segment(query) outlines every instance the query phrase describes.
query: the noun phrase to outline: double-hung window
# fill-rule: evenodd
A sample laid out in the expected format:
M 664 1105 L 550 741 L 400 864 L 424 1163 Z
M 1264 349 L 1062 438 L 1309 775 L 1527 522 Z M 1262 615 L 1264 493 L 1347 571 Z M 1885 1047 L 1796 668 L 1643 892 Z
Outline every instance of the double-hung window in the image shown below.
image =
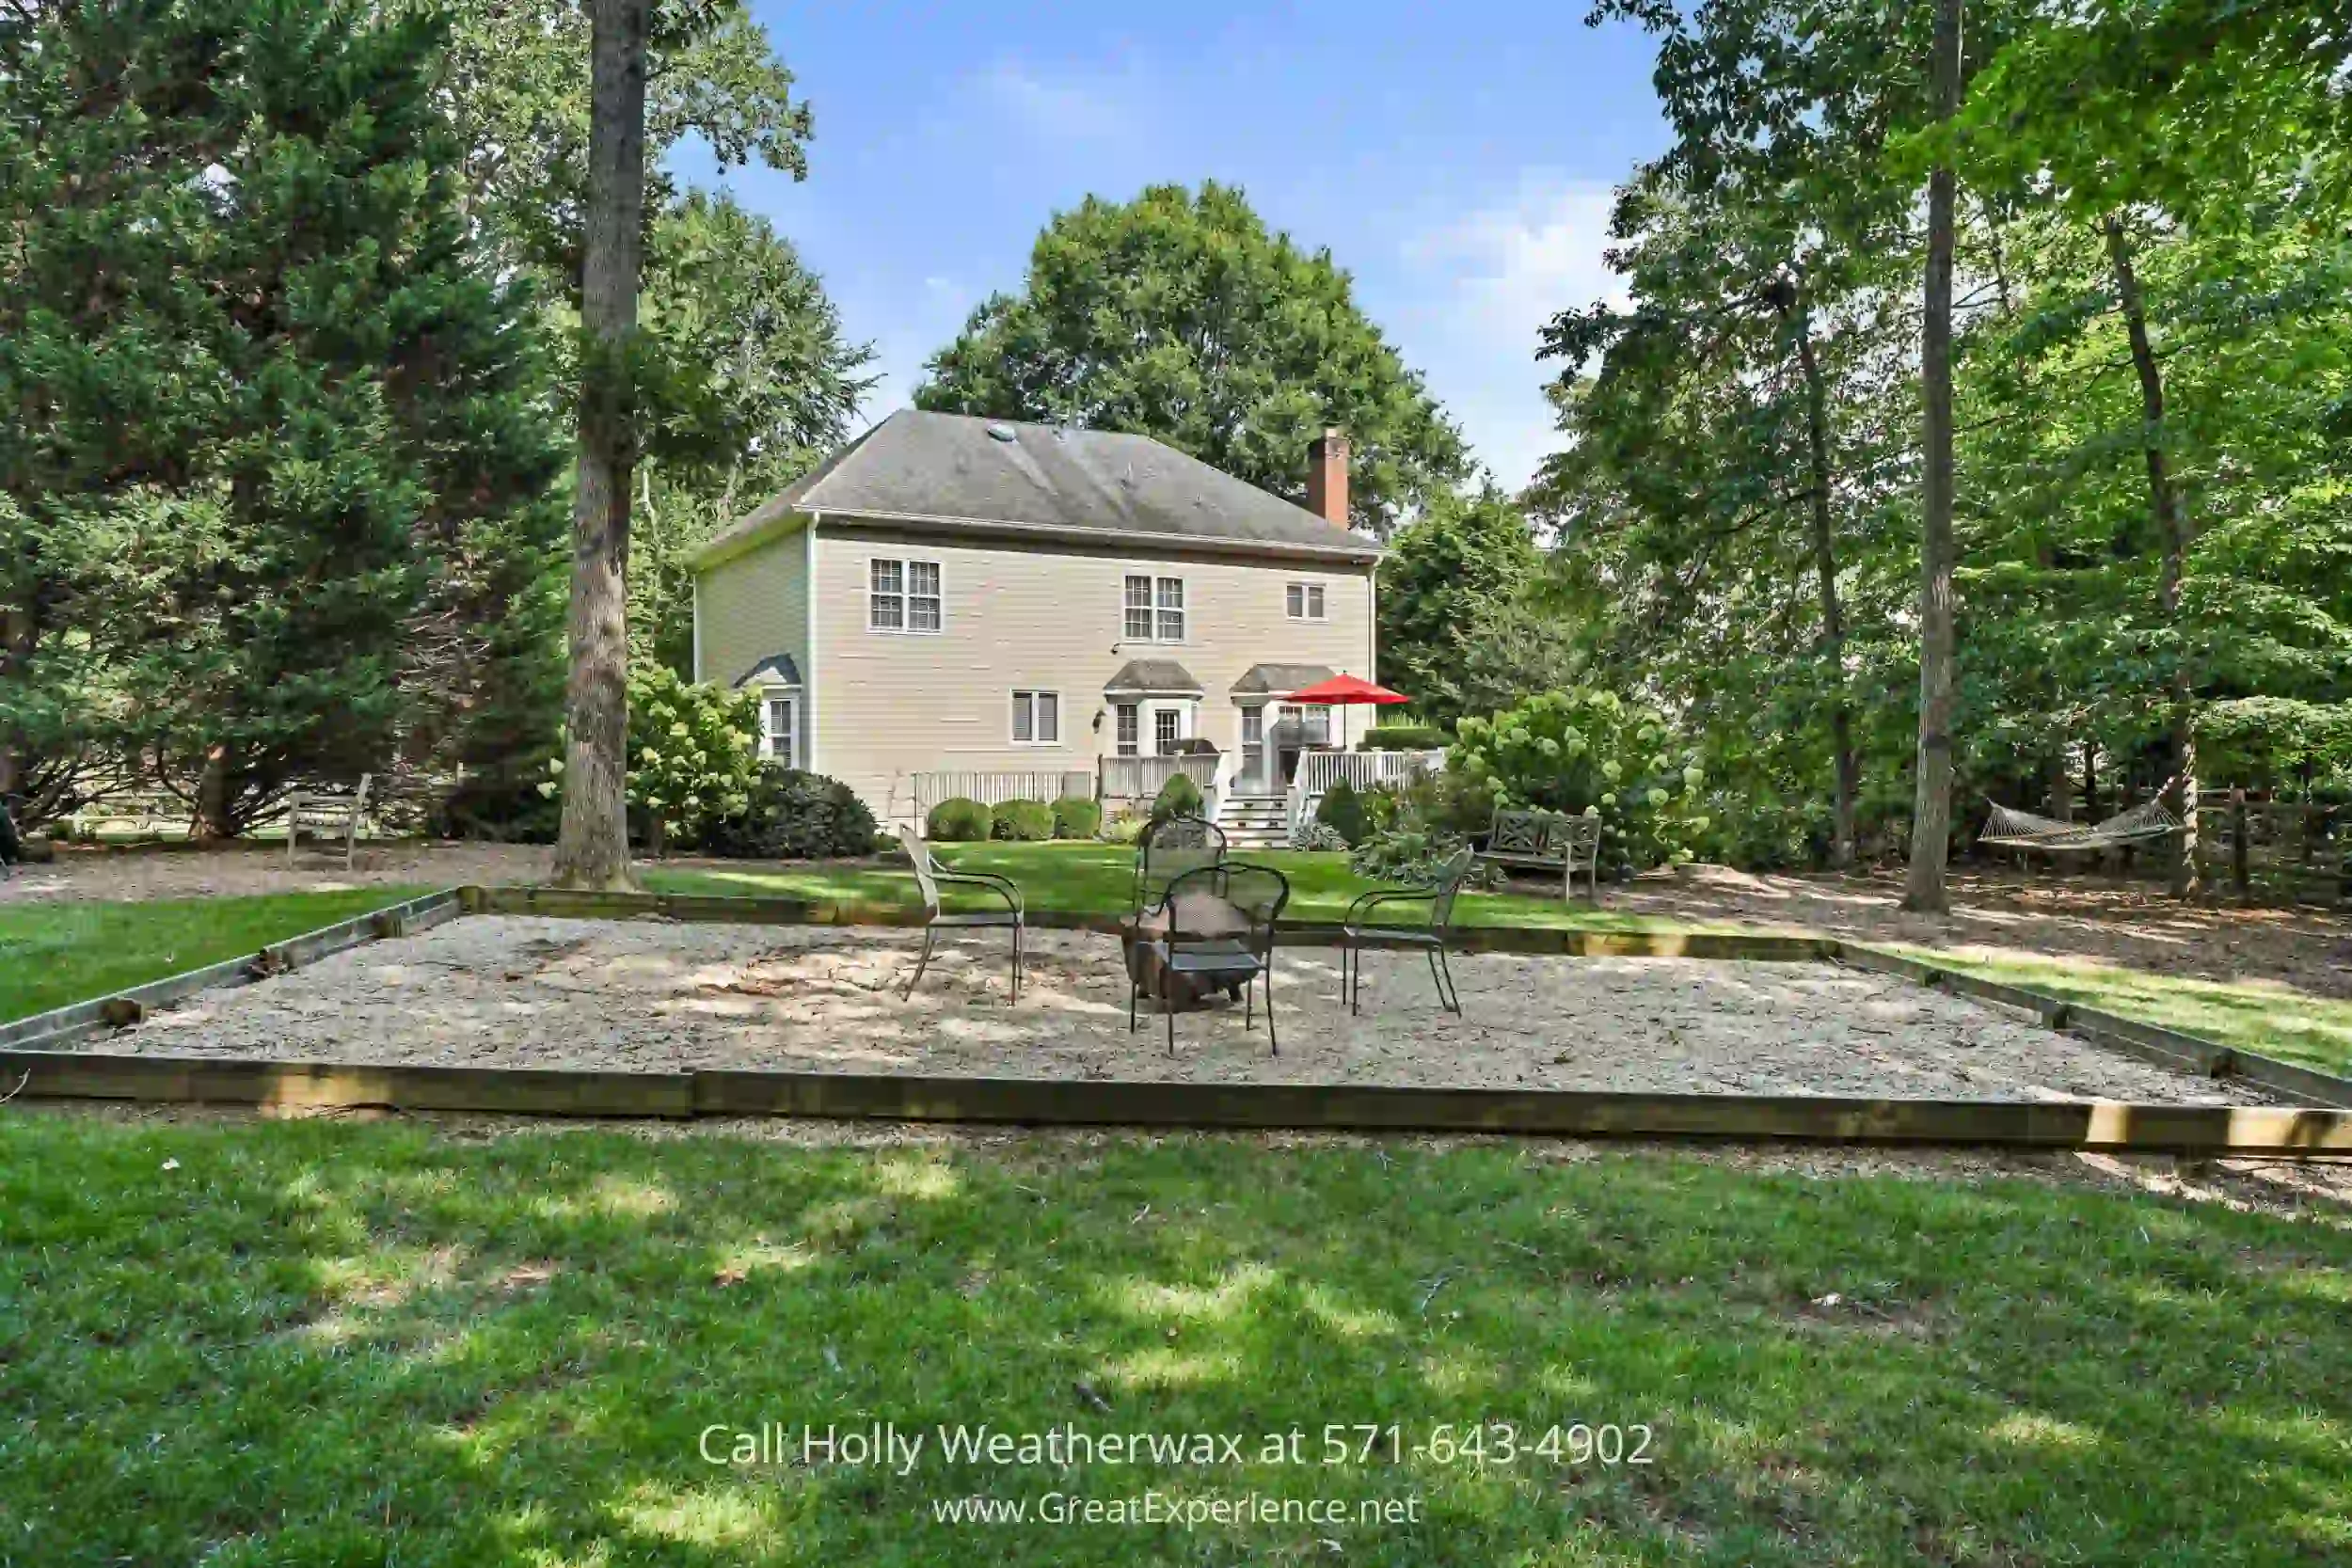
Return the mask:
M 940 562 L 915 559 L 874 558 L 869 562 L 869 629 L 876 631 L 938 633 L 944 628 L 944 594 Z
M 787 767 L 796 766 L 798 701 L 796 697 L 785 694 L 771 694 L 765 700 L 765 721 L 763 725 L 764 751 L 767 758 Z
M 1138 704 L 1127 703 L 1115 705 L 1116 753 L 1120 756 L 1135 756 L 1139 754 L 1139 726 L 1140 711 Z
M 1011 693 L 1012 739 L 1015 744 L 1053 746 L 1059 744 L 1059 700 L 1057 692 L 1038 690 L 1016 690 Z
M 1181 733 L 1182 716 L 1176 709 L 1159 708 L 1154 711 L 1155 747 L 1157 754 L 1164 755 L 1172 754 L 1183 737 Z
M 1322 621 L 1327 620 L 1326 600 L 1326 585 L 1319 583 L 1292 582 L 1286 586 L 1286 610 L 1288 618 L 1295 620 Z
M 1124 577 L 1122 606 L 1124 640 L 1183 643 L 1186 637 L 1186 610 L 1185 580 L 1180 577 L 1157 577 L 1145 573 L 1133 573 Z

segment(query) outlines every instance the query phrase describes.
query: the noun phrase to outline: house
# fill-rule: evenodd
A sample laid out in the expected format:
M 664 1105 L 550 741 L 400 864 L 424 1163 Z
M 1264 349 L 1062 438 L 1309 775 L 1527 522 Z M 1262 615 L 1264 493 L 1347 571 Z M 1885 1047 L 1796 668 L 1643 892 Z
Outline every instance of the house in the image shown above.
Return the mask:
M 767 755 L 844 780 L 887 821 L 913 820 L 946 794 L 999 799 L 1077 790 L 1117 803 L 1151 795 L 1179 768 L 1209 787 L 1228 821 L 1256 820 L 1282 796 L 1302 753 L 1334 736 L 1331 712 L 1288 702 L 1291 693 L 1339 673 L 1373 675 L 1378 544 L 1347 530 L 1347 440 L 1331 430 L 1313 442 L 1306 505 L 1273 496 L 1145 436 L 903 409 L 892 415 L 715 539 L 694 560 L 695 676 L 760 691 Z

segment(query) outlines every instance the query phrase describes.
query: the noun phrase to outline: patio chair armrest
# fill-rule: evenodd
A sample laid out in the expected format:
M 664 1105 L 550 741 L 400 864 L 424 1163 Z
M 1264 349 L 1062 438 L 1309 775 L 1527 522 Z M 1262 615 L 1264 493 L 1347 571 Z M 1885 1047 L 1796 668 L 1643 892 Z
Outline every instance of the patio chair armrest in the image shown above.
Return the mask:
M 1438 890 L 1398 889 L 1377 889 L 1360 895 L 1351 903 L 1343 918 L 1343 925 L 1355 925 L 1383 904 L 1426 901 L 1434 904 L 1438 895 Z
M 1004 878 L 991 874 L 979 873 L 944 872 L 934 873 L 934 880 L 943 886 L 961 885 L 978 887 L 1003 897 L 1011 911 L 1018 914 L 1025 914 L 1025 903 L 1018 885 Z

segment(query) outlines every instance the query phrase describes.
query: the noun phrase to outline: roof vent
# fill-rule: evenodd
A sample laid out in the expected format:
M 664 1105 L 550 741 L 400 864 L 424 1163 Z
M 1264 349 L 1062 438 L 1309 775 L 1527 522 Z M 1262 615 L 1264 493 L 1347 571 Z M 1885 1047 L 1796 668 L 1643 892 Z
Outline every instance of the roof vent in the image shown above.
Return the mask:
M 990 437 L 1000 442 L 1011 443 L 1016 440 L 1016 432 L 1011 426 L 1004 423 L 992 423 L 987 428 L 987 433 Z

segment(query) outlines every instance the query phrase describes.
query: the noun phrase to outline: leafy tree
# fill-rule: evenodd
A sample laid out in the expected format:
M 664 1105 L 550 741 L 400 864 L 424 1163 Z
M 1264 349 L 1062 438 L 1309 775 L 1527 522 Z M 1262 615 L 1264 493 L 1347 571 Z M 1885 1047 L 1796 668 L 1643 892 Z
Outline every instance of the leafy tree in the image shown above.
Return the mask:
M 532 507 L 553 473 L 543 381 L 518 331 L 529 295 L 497 277 L 472 242 L 457 200 L 451 149 L 422 70 L 442 35 L 432 17 L 386 18 L 347 0 L 301 0 L 257 14 L 235 5 L 56 8 L 0 26 L 10 136 L 27 154 L 9 161 L 10 309 L 21 312 L 0 364 L 18 420 L 0 458 L 10 507 L 26 525 L 11 537 L 10 622 L 28 683 L 2 724 L 51 752 L 24 774 L 46 780 L 47 809 L 67 801 L 75 752 L 138 756 L 191 801 L 206 832 L 234 834 L 271 808 L 294 776 L 379 768 L 469 692 L 420 681 L 412 630 L 436 594 L 480 590 L 449 565 L 465 542 L 532 526 Z
M 1153 186 L 1123 205 L 1093 198 L 1054 218 L 1036 243 L 1022 293 L 993 296 L 974 312 L 959 339 L 932 357 L 914 402 L 928 409 L 1082 425 L 1148 435 L 1273 493 L 1295 495 L 1304 491 L 1309 441 L 1327 425 L 1344 428 L 1352 440 L 1351 515 L 1356 525 L 1385 537 L 1402 517 L 1463 480 L 1470 464 L 1459 434 L 1354 300 L 1349 278 L 1326 251 L 1305 252 L 1285 234 L 1271 234 L 1238 189 L 1208 182 L 1196 193 L 1176 185 Z
M 637 658 L 657 658 L 683 673 L 691 673 L 691 556 L 718 531 L 846 439 L 860 401 L 872 385 L 870 347 L 845 341 L 835 309 L 790 245 L 767 221 L 724 198 L 690 192 L 652 225 L 645 285 L 646 331 L 662 339 L 667 360 L 702 368 L 649 422 L 646 459 L 640 464 L 629 572 L 631 637 Z
M 1414 697 L 1417 710 L 1437 722 L 1449 724 L 1464 712 L 1460 679 L 1461 634 L 1480 618 L 1489 604 L 1510 599 L 1530 578 L 1537 559 L 1524 514 L 1490 484 L 1474 497 L 1442 494 L 1415 520 L 1395 533 L 1380 570 L 1377 642 L 1380 682 Z

